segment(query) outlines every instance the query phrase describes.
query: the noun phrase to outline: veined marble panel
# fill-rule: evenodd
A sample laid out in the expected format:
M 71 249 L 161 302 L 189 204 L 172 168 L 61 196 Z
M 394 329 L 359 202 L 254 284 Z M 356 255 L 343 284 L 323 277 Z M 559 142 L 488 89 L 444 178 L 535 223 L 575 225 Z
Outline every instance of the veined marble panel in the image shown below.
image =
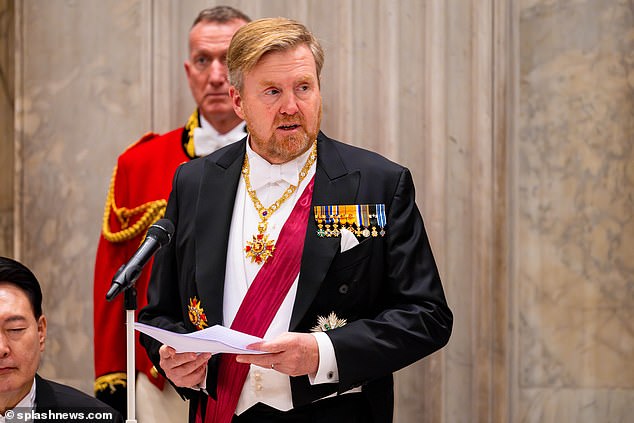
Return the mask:
M 13 222 L 15 181 L 14 168 L 14 146 L 13 142 L 14 126 L 14 110 L 15 86 L 14 79 L 15 53 L 14 44 L 15 40 L 14 33 L 15 29 L 14 20 L 14 4 L 7 0 L 0 0 L 0 129 L 0 178 L 0 255 L 13 256 L 13 237 L 14 233 Z
M 43 285 L 44 309 L 49 321 L 49 333 L 41 371 L 44 375 L 92 392 L 93 368 L 92 345 L 92 277 L 95 252 L 100 231 L 104 203 L 111 172 L 120 151 L 148 130 L 150 121 L 149 84 L 151 73 L 149 67 L 149 2 L 145 0 L 129 0 L 116 2 L 51 0 L 18 2 L 20 21 L 21 87 L 16 94 L 20 126 L 17 135 L 21 145 L 21 167 L 20 242 L 21 260 L 33 269 Z
M 518 204 L 519 217 L 516 244 L 518 307 L 518 377 L 522 422 L 572 422 L 623 421 L 631 417 L 634 398 L 634 251 L 634 97 L 634 8 L 630 1 L 523 1 L 520 36 L 521 72 Z
M 634 414 L 634 404 L 631 392 L 617 389 L 566 389 L 548 388 L 540 389 L 523 389 L 520 403 L 519 416 L 515 421 L 523 423 L 544 423 L 577 422 L 600 423 L 630 423 Z

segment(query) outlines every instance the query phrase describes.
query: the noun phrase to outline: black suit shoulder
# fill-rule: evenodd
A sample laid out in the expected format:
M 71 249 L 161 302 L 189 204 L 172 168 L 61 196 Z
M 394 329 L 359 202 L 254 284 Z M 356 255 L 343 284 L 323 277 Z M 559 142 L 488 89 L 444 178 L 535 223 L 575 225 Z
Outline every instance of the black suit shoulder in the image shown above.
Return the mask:
M 102 419 L 97 421 L 102 421 L 123 422 L 122 416 L 116 411 L 103 402 L 72 387 L 44 379 L 36 374 L 36 411 L 40 413 L 48 412 L 50 410 L 56 412 L 81 412 L 112 413 L 112 419 L 108 420 Z M 82 421 L 91 421 L 84 418 Z M 66 421 L 73 421 L 72 419 Z
M 373 151 L 362 148 L 323 136 L 319 139 L 323 139 L 326 146 L 329 142 L 332 147 L 336 149 L 346 165 L 352 166 L 365 169 L 368 168 L 377 168 L 383 171 L 392 171 L 400 173 L 405 168 L 401 165 Z
M 359 180 L 359 188 L 356 199 L 358 203 L 387 203 L 395 194 L 399 185 L 403 184 L 411 189 L 412 199 L 414 194 L 413 182 L 409 169 L 384 157 L 378 153 L 331 139 L 320 133 L 317 144 L 322 148 L 318 152 L 318 164 L 332 181 L 344 175 L 357 173 Z

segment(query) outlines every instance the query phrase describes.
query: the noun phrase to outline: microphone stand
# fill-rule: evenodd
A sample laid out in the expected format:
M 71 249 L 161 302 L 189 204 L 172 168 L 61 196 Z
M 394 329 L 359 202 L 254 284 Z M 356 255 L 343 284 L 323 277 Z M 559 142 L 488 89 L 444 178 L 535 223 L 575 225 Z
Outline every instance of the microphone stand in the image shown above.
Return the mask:
M 126 353 L 127 375 L 127 418 L 126 423 L 136 423 L 135 415 L 136 401 L 135 395 L 136 389 L 135 356 L 135 335 L 134 331 L 135 313 L 137 306 L 137 291 L 133 283 L 124 291 L 124 302 L 126 313 Z
M 122 289 L 125 291 L 124 302 L 126 313 L 126 344 L 127 386 L 127 418 L 126 423 L 136 423 L 135 415 L 136 411 L 135 395 L 136 387 L 135 348 L 135 336 L 134 325 L 137 306 L 137 291 L 134 284 L 140 275 L 143 268 L 158 249 L 170 242 L 174 229 L 173 223 L 167 219 L 160 219 L 149 227 L 145 239 L 137 251 L 128 262 L 120 267 L 113 278 L 111 287 L 105 297 L 109 302 L 116 297 Z

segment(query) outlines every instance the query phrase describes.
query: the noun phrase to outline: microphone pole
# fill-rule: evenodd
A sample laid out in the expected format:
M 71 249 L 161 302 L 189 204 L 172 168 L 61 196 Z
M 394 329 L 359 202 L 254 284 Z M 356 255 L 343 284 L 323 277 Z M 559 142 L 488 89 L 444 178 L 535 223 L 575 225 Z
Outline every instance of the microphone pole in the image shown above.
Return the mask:
M 133 285 L 124 291 L 124 305 L 126 312 L 126 360 L 127 388 L 126 392 L 127 396 L 127 416 L 126 423 L 137 423 L 136 417 L 136 400 L 135 396 L 136 390 L 135 347 L 135 336 L 134 332 L 135 312 L 137 309 L 137 288 Z
M 136 423 L 136 400 L 135 396 L 136 388 L 135 347 L 135 335 L 134 331 L 135 313 L 137 309 L 137 292 L 135 283 L 145 266 L 159 249 L 170 242 L 174 229 L 172 222 L 167 219 L 160 219 L 149 228 L 145 239 L 137 251 L 128 262 L 120 267 L 113 278 L 111 287 L 106 296 L 107 301 L 111 301 L 124 290 L 124 305 L 126 312 L 126 338 L 127 416 L 126 423 Z

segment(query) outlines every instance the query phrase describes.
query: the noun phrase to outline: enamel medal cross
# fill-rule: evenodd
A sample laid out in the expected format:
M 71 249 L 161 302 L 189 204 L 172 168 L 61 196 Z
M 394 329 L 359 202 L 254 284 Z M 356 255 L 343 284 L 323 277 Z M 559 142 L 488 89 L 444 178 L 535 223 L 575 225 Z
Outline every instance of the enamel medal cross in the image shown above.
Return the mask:
M 275 241 L 269 238 L 266 232 L 267 225 L 266 216 L 268 215 L 267 210 L 263 210 L 260 214 L 263 220 L 258 224 L 258 234 L 252 236 L 252 241 L 247 241 L 245 249 L 245 253 L 247 258 L 259 265 L 263 264 L 268 258 L 272 256 L 275 249 Z

